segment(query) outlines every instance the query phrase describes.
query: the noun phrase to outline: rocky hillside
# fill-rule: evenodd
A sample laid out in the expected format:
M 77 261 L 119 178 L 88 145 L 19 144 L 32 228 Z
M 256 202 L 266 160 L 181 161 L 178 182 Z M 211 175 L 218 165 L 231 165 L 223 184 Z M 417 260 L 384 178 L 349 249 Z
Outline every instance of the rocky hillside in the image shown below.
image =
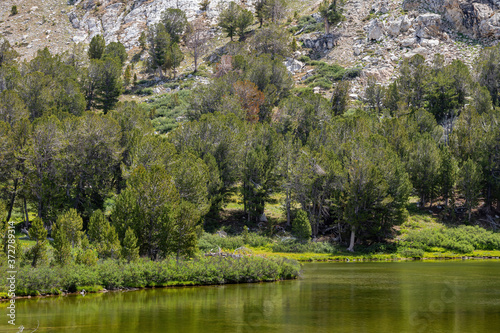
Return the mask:
M 102 34 L 105 38 L 107 42 L 116 41 L 120 41 L 129 50 L 139 46 L 138 38 L 147 26 L 157 23 L 160 19 L 162 12 L 169 8 L 179 8 L 185 11 L 189 19 L 201 14 L 198 0 L 98 0 L 77 0 L 68 15 L 68 19 L 75 30 L 73 39 L 75 43 L 82 42 L 88 43 L 93 36 L 97 34 Z M 218 15 L 222 0 L 211 0 L 208 10 L 204 12 L 207 18 L 215 24 Z
M 402 59 L 419 53 L 431 61 L 435 53 L 442 53 L 447 61 L 459 58 L 467 64 L 472 64 L 478 52 L 482 47 L 495 43 L 500 36 L 500 2 L 493 0 L 474 1 L 470 0 L 347 0 L 344 6 L 345 19 L 327 35 L 319 31 L 305 34 L 299 32 L 296 37 L 305 47 L 301 54 L 307 54 L 311 51 L 314 56 L 328 62 L 350 67 L 357 66 L 363 68 L 361 77 L 357 79 L 360 84 L 367 75 L 374 75 L 381 81 L 391 80 L 399 63 Z M 66 49 L 75 43 L 88 43 L 95 34 L 103 34 L 107 42 L 121 41 L 130 52 L 139 45 L 138 38 L 148 25 L 158 22 L 162 11 L 173 6 L 185 10 L 190 20 L 200 13 L 198 0 L 68 0 L 47 0 L 42 3 L 34 0 L 3 0 L 0 6 L 0 32 L 16 49 L 24 57 L 29 59 L 38 48 L 46 46 L 58 51 Z M 299 16 L 310 15 L 321 22 L 317 10 L 320 0 L 294 1 L 292 6 Z M 215 25 L 223 0 L 212 0 L 204 15 Z M 11 5 L 17 5 L 19 13 L 11 16 Z M 251 8 L 253 0 L 245 0 L 246 4 Z M 300 70 L 296 78 L 301 79 Z
M 330 62 L 350 67 L 357 66 L 364 68 L 361 75 L 354 85 L 353 94 L 358 93 L 357 89 L 368 75 L 373 75 L 383 82 L 394 79 L 395 70 L 402 59 L 421 53 L 430 63 L 436 53 L 443 54 L 446 61 L 450 62 L 455 59 L 460 59 L 468 65 L 472 65 L 479 51 L 483 47 L 496 43 L 500 35 L 500 8 L 493 1 L 485 2 L 446 0 L 397 0 L 393 1 L 381 0 L 350 0 L 345 5 L 345 20 L 335 28 L 329 37 L 316 33 L 301 36 L 301 40 L 318 55 Z

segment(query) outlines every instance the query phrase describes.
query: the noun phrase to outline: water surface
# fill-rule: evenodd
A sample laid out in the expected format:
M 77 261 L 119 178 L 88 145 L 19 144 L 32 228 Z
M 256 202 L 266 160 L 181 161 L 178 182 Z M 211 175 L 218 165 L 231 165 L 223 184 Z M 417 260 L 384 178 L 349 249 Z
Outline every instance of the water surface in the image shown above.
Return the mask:
M 411 332 L 500 332 L 500 261 L 484 261 L 408 262 L 384 263 L 325 263 L 305 264 L 302 279 L 273 283 L 143 290 L 130 292 L 113 292 L 94 295 L 41 298 L 17 301 L 17 324 L 25 327 L 24 332 L 30 332 L 39 323 L 38 332 L 112 333 L 143 332 L 149 333 L 178 332 L 186 333 L 199 332 Z M 15 332 L 3 314 L 0 331 Z

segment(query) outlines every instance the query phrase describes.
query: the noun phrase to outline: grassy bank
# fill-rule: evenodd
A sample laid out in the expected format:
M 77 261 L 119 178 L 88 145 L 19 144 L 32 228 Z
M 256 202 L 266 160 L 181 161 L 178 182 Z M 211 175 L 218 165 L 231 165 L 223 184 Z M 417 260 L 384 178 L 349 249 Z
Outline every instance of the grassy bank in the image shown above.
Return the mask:
M 414 200 L 408 207 L 409 215 L 407 221 L 394 227 L 391 234 L 386 239 L 379 243 L 367 242 L 356 244 L 354 253 L 346 251 L 347 244 L 331 241 L 332 237 L 323 237 L 321 242 L 301 242 L 295 239 L 289 231 L 269 237 L 269 230 L 262 230 L 254 232 L 241 231 L 241 227 L 234 223 L 227 223 L 221 227 L 230 235 L 224 237 L 214 234 L 205 233 L 199 240 L 199 247 L 201 252 L 207 252 L 216 250 L 220 248 L 224 251 L 232 251 L 243 247 L 250 253 L 272 257 L 273 256 L 303 261 L 375 261 L 408 260 L 418 259 L 422 260 L 480 258 L 500 258 L 500 233 L 486 229 L 479 225 L 465 225 L 457 223 L 443 222 L 438 214 L 428 209 L 418 208 Z M 279 205 L 266 205 L 266 215 L 271 217 L 274 224 L 283 224 L 284 217 Z M 235 199 L 233 204 L 227 208 L 237 217 L 236 213 L 242 209 L 240 202 Z
M 33 296 L 71 292 L 77 292 L 84 289 L 88 292 L 94 292 L 104 289 L 111 290 L 129 288 L 162 287 L 186 285 L 206 285 L 273 281 L 297 278 L 300 270 L 300 263 L 283 258 L 264 258 L 256 256 L 244 256 L 239 258 L 225 257 L 203 257 L 187 261 L 177 261 L 173 258 L 160 261 L 153 261 L 145 259 L 129 263 L 113 260 L 103 261 L 92 267 L 74 264 L 63 267 L 42 267 L 38 268 L 24 267 L 19 269 L 16 276 L 16 296 Z M 6 277 L 2 276 L 4 282 Z
M 349 252 L 341 245 L 328 242 L 299 242 L 289 238 L 267 237 L 251 233 L 247 235 L 228 236 L 223 238 L 213 234 L 204 234 L 199 241 L 200 250 L 208 252 L 210 250 L 219 248 L 223 251 L 232 251 L 236 250 L 267 257 L 278 257 L 305 262 L 312 261 L 382 261 L 422 259 L 420 260 L 479 258 L 500 258 L 500 251 L 494 242 L 500 235 L 473 227 L 448 228 L 441 226 L 439 228 L 414 230 L 393 242 L 374 244 L 370 246 L 358 247 L 356 252 Z M 477 237 L 471 237 L 467 241 L 455 239 L 475 231 Z M 417 243 L 412 240 L 417 237 L 422 241 Z M 437 243 L 436 239 L 440 240 L 440 246 L 435 246 Z

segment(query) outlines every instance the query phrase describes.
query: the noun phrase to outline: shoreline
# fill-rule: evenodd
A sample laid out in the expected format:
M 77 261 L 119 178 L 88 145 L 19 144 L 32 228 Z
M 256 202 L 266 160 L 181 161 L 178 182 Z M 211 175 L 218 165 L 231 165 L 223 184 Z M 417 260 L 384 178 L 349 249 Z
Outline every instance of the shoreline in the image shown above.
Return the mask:
M 81 297 L 84 297 L 88 295 L 101 294 L 120 292 L 127 292 L 154 289 L 184 288 L 193 287 L 200 287 L 223 286 L 227 285 L 248 284 L 267 283 L 271 283 L 285 281 L 297 280 L 298 277 L 293 278 L 263 281 L 231 282 L 219 284 L 208 284 L 192 283 L 173 282 L 172 284 L 163 286 L 157 286 L 135 287 L 115 289 L 105 289 L 94 292 L 87 292 Z M 15 300 L 26 299 L 34 299 L 54 297 L 77 296 L 81 292 L 75 291 L 77 292 L 63 292 L 60 294 L 47 294 L 22 296 L 18 296 L 14 298 Z M 4 302 L 9 302 L 11 298 L 6 298 L 0 297 L 0 305 Z
M 450 252 L 425 252 L 423 257 L 403 257 L 396 254 L 386 253 L 364 254 L 348 253 L 342 254 L 312 253 L 300 253 L 268 252 L 257 249 L 253 249 L 256 254 L 263 255 L 270 257 L 274 256 L 298 261 L 302 263 L 311 262 L 375 262 L 379 261 L 383 262 L 396 261 L 425 261 L 448 260 L 500 260 L 500 251 L 484 251 L 480 250 L 473 254 L 458 254 Z
M 442 257 L 405 258 L 362 258 L 358 257 L 352 258 L 347 257 L 341 258 L 312 259 L 298 260 L 301 264 L 306 263 L 336 263 L 359 262 L 393 262 L 416 261 L 428 262 L 433 261 L 454 261 L 477 260 L 500 260 L 500 256 L 444 256 Z M 200 287 L 219 286 L 241 284 L 268 283 L 286 281 L 297 280 L 298 276 L 293 278 L 270 280 L 260 280 L 240 282 L 214 283 L 209 283 L 205 284 L 188 281 L 174 281 L 170 282 L 166 285 L 139 287 L 135 287 L 112 289 L 104 289 L 94 292 L 87 292 L 83 296 L 95 294 L 101 294 L 117 292 L 125 292 L 152 289 L 180 288 L 193 287 Z M 38 295 L 18 296 L 13 299 L 22 299 L 43 298 L 63 296 L 79 295 L 79 291 L 73 292 L 61 292 L 61 294 L 51 294 L 47 293 Z M 1 297 L 0 303 L 9 302 L 10 298 Z M 292 259 L 280 254 L 274 253 L 275 256 L 283 258 Z

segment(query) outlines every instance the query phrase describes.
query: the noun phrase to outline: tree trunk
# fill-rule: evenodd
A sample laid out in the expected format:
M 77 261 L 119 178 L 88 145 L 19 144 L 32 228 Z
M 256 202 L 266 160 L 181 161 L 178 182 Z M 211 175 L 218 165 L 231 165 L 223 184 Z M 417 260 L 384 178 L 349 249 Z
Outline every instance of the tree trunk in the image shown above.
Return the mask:
M 492 188 L 492 184 L 491 179 L 493 176 L 493 171 L 491 167 L 492 159 L 492 155 L 490 154 L 489 153 L 488 160 L 490 168 L 489 172 L 489 176 L 487 179 L 487 189 L 486 202 L 486 206 L 488 207 L 488 211 L 492 209 L 492 194 L 491 196 Z
M 325 30 L 326 34 L 329 34 L 330 29 L 330 25 L 327 19 L 325 17 L 324 21 L 325 25 Z
M 351 226 L 351 230 L 350 243 L 349 247 L 347 249 L 348 251 L 353 252 L 354 252 L 355 235 L 355 226 Z
M 11 217 L 12 212 L 15 201 L 16 195 L 17 194 L 18 178 L 16 178 L 14 182 L 14 189 L 11 200 L 9 206 L 8 214 L 7 216 L 7 220 L 5 221 L 9 222 Z
M 28 228 L 29 224 L 29 217 L 28 213 L 27 206 L 26 198 L 25 197 L 23 198 L 23 202 L 25 217 L 25 225 L 26 229 Z
M 290 196 L 289 189 L 287 189 L 286 192 L 286 202 L 287 220 L 287 224 L 285 225 L 290 226 L 291 224 L 291 217 Z
M 197 71 L 198 65 L 198 55 L 197 48 L 195 48 L 194 53 L 194 73 L 198 72 Z

